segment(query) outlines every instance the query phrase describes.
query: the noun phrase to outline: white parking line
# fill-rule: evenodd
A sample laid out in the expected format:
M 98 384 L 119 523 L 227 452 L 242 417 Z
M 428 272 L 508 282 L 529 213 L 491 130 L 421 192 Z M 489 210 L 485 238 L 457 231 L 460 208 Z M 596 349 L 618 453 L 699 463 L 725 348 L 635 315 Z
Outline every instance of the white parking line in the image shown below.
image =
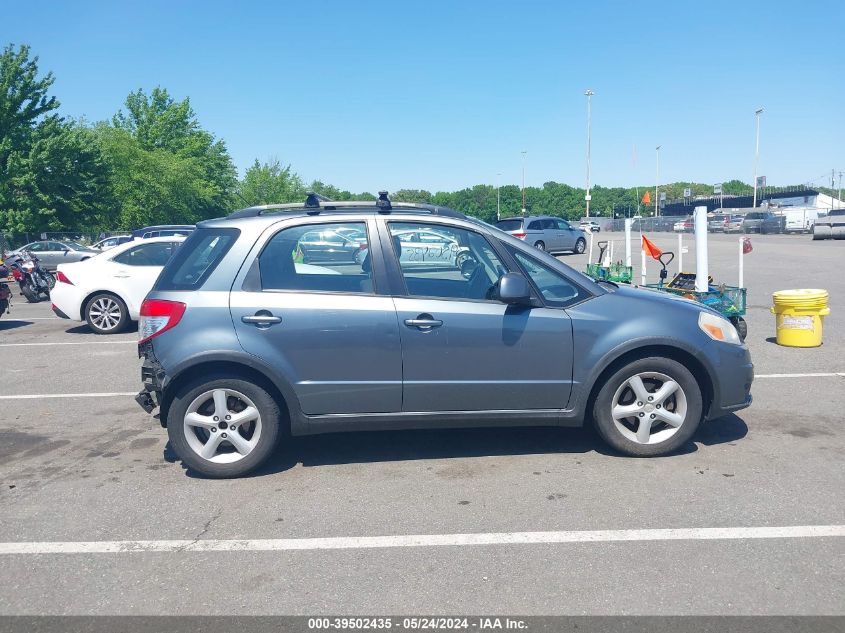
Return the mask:
M 135 396 L 138 392 L 109 392 L 105 393 L 82 393 L 60 394 L 27 394 L 5 395 L 0 395 L 0 400 L 31 399 L 60 398 L 85 398 L 108 397 L 120 397 Z
M 845 537 L 845 525 L 817 525 L 811 526 L 654 529 L 490 533 L 374 536 L 370 537 L 344 537 L 280 539 L 218 540 L 211 539 L 66 542 L 12 542 L 0 543 L 0 555 L 123 553 L 142 552 L 209 552 L 323 550 L 490 545 L 515 545 L 690 540 L 722 540 Z
M 47 320 L 64 321 L 64 320 L 54 316 L 55 317 L 36 317 L 6 318 L 2 321 L 24 321 L 43 320 Z
M 102 345 L 125 344 L 137 344 L 137 340 L 134 339 L 130 340 L 117 340 L 99 341 L 91 340 L 83 341 L 61 342 L 49 343 L 45 342 L 35 343 L 8 343 L 0 344 L 0 348 L 7 347 L 47 346 L 51 347 L 65 345 Z
M 826 373 L 803 373 L 785 374 L 787 373 L 779 374 L 760 374 L 755 376 L 755 379 L 782 378 L 797 378 L 820 377 L 845 377 L 845 372 L 828 372 Z

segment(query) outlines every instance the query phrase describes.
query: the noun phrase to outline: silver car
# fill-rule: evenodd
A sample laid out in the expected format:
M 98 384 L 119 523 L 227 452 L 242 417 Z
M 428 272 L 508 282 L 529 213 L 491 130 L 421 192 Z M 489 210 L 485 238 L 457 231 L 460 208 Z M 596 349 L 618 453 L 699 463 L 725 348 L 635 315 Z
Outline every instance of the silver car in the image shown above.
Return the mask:
M 566 220 L 549 216 L 528 216 L 503 219 L 496 222 L 496 227 L 531 245 L 540 250 L 555 254 L 569 252 L 580 254 L 584 252 L 586 247 L 586 240 L 585 233 L 582 229 L 571 226 Z
M 73 241 L 36 241 L 23 246 L 9 253 L 6 258 L 11 260 L 13 256 L 25 251 L 31 252 L 37 257 L 44 268 L 54 272 L 59 264 L 81 261 L 99 254 L 101 251 L 86 247 Z
M 175 452 L 190 470 L 210 477 L 238 477 L 261 466 L 288 432 L 295 435 L 345 431 L 482 426 L 579 426 L 589 422 L 616 452 L 637 456 L 665 455 L 689 443 L 700 423 L 749 406 L 753 369 L 748 350 L 729 321 L 701 304 L 652 290 L 595 282 L 547 254 L 488 225 L 441 206 L 391 203 L 384 192 L 377 202 L 325 202 L 311 196 L 304 204 L 255 207 L 200 224 L 167 264 L 141 307 L 139 326 L 143 389 L 135 399 L 150 414 L 157 408 Z M 366 237 L 367 255 L 361 263 L 326 261 L 305 275 L 297 266 L 296 246 L 303 235 L 316 230 L 359 231 Z M 454 263 L 422 266 L 403 257 L 403 235 L 437 233 L 465 249 Z

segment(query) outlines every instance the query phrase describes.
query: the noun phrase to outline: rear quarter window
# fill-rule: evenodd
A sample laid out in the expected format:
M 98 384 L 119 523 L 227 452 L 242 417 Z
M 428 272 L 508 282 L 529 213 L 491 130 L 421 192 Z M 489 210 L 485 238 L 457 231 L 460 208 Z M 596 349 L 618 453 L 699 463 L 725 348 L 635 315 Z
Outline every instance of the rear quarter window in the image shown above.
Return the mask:
M 154 290 L 163 291 L 196 290 L 202 286 L 238 238 L 240 231 L 234 228 L 211 228 L 207 229 L 198 229 L 192 232 L 165 267 L 154 286 Z

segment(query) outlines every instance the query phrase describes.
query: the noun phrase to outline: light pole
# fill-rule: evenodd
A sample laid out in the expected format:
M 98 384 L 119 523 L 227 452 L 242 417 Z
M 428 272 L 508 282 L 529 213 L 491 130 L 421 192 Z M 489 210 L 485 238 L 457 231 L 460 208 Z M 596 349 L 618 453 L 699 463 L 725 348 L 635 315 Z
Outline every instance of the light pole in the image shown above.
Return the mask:
M 501 172 L 498 172 L 497 175 L 496 187 L 497 201 L 497 221 L 500 220 L 500 182 Z
M 760 121 L 760 116 L 765 109 L 761 107 L 755 111 L 756 123 L 756 133 L 755 154 L 754 177 L 753 209 L 757 207 L 757 183 L 758 173 L 759 151 Z
M 591 177 L 591 97 L 595 94 L 591 89 L 587 89 L 584 94 L 587 98 L 587 143 L 586 166 L 586 192 L 585 196 L 586 206 L 586 217 L 590 218 L 590 205 L 591 197 L 590 193 Z
M 658 192 L 659 186 L 659 152 L 662 146 L 658 145 L 656 148 L 656 173 L 655 196 L 655 209 L 654 216 L 657 217 L 659 210 Z
M 526 207 L 525 184 L 525 162 L 527 150 L 521 151 L 522 159 L 522 215 L 525 216 L 526 214 Z

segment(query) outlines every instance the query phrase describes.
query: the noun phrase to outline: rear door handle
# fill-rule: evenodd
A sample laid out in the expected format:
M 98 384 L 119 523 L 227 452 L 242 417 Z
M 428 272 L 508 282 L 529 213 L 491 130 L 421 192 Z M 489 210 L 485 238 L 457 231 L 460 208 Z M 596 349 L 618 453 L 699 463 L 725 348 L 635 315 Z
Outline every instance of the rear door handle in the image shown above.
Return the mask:
M 256 325 L 260 327 L 269 327 L 270 325 L 277 324 L 282 322 L 282 318 L 274 315 L 266 311 L 261 311 L 253 315 L 246 315 L 241 317 L 242 322 Z
M 405 325 L 409 327 L 415 327 L 421 330 L 430 330 L 434 328 L 442 326 L 443 322 L 444 321 L 435 319 L 429 315 L 419 315 L 417 318 L 404 320 Z

